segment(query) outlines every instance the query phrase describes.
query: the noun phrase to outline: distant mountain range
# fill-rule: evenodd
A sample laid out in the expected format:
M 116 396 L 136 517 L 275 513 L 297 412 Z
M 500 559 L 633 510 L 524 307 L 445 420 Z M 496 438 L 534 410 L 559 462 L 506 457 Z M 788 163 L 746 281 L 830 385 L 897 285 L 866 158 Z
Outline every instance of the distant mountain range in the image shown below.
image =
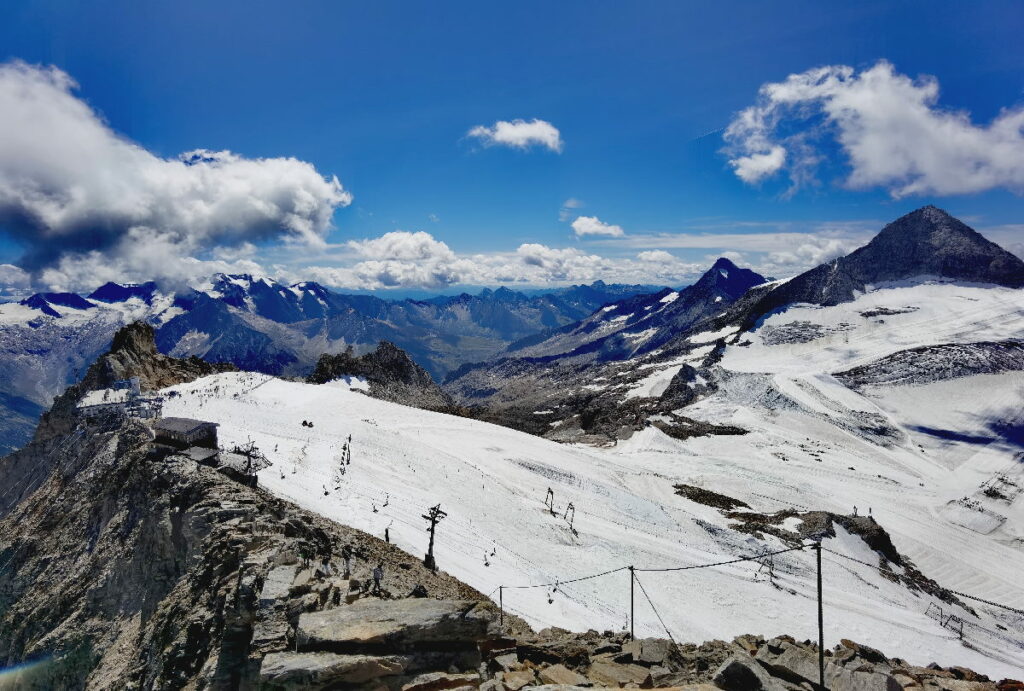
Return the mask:
M 529 295 L 506 288 L 423 300 L 388 300 L 372 296 L 339 294 L 311 281 L 289 285 L 253 276 L 218 274 L 196 289 L 177 294 L 162 292 L 154 282 L 131 285 L 107 283 L 85 296 L 72 293 L 38 293 L 17 303 L 0 304 L 0 352 L 8 365 L 0 375 L 0 453 L 24 443 L 39 415 L 108 345 L 117 328 L 138 319 L 154 326 L 160 352 L 178 357 L 196 356 L 211 362 L 228 362 L 242 369 L 288 376 L 308 376 L 321 354 L 343 352 L 351 346 L 356 354 L 370 352 L 382 341 L 394 342 L 437 380 L 461 364 L 490 358 L 516 340 L 579 320 L 607 303 L 660 290 L 657 286 L 606 284 L 601 281 Z
M 594 433 L 611 437 L 697 398 L 711 382 L 697 371 L 713 364 L 727 343 L 735 344 L 769 316 L 796 304 L 837 305 L 884 285 L 935 280 L 1021 288 L 1024 284 L 1024 262 L 941 210 L 928 205 L 893 222 L 861 249 L 787 280 L 771 281 L 722 257 L 695 284 L 679 290 L 649 286 L 594 283 L 530 295 L 505 288 L 422 300 L 388 300 L 373 296 L 339 294 L 311 281 L 289 285 L 247 275 L 215 275 L 204 285 L 179 294 L 165 293 L 153 282 L 135 285 L 105 284 L 86 296 L 70 293 L 38 293 L 18 303 L 0 304 L 0 353 L 8 365 L 0 373 L 0 452 L 22 445 L 41 412 L 107 348 L 116 329 L 137 319 L 154 326 L 157 347 L 164 354 L 232 364 L 241 369 L 294 377 L 308 376 L 321 356 L 345 353 L 358 358 L 385 340 L 404 351 L 461 405 L 473 407 L 480 417 L 564 440 Z M 664 369 L 673 376 L 653 376 Z

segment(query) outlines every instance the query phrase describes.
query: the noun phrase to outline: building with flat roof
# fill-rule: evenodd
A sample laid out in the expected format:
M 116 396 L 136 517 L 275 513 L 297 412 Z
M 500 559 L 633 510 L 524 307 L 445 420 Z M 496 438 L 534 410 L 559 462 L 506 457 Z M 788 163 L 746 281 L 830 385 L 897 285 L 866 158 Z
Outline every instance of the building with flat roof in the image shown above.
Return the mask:
M 217 449 L 217 423 L 177 417 L 165 417 L 152 422 L 156 442 L 182 449 L 186 449 L 190 447 L 199 447 L 213 449 Z

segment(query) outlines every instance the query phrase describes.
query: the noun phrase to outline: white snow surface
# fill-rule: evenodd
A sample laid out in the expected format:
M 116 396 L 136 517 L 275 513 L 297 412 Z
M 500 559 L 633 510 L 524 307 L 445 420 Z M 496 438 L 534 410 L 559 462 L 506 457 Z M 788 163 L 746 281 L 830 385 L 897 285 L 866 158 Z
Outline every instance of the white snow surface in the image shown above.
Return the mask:
M 674 440 L 651 427 L 612 448 L 564 445 L 478 421 L 428 412 L 374 399 L 345 387 L 310 385 L 246 373 L 224 373 L 174 387 L 182 396 L 168 399 L 163 413 L 219 422 L 221 445 L 254 439 L 276 465 L 260 473 L 260 485 L 276 495 L 335 520 L 379 536 L 390 526 L 391 541 L 418 558 L 426 548 L 422 510 L 439 502 L 449 515 L 438 527 L 436 554 L 440 567 L 491 597 L 504 584 L 504 605 L 537 628 L 555 625 L 577 630 L 623 629 L 629 622 L 629 578 L 626 570 L 552 589 L 511 587 L 567 580 L 623 567 L 658 568 L 707 564 L 786 547 L 770 535 L 764 541 L 726 528 L 731 523 L 719 511 L 676 496 L 672 484 L 683 482 L 713 488 L 767 512 L 789 507 L 849 512 L 852 506 L 870 507 L 904 553 L 941 584 L 1019 607 L 1024 606 L 1019 574 L 1024 571 L 1024 554 L 996 531 L 988 536 L 943 518 L 941 510 L 955 488 L 972 487 L 998 460 L 990 458 L 958 479 L 910 443 L 886 449 L 849 433 L 814 411 L 762 411 L 714 398 L 701 408 L 704 417 L 729 420 L 753 430 L 748 435 Z M 974 602 L 981 619 L 966 617 L 969 648 L 925 612 L 933 598 L 885 580 L 872 568 L 825 553 L 825 645 L 848 637 L 917 663 L 963 664 L 995 677 L 1019 676 L 1024 666 L 1024 637 L 1018 617 L 1004 617 L 999 631 L 992 609 Z M 815 571 L 812 553 L 799 550 L 774 557 L 777 587 L 757 576 L 756 561 L 678 572 L 637 572 L 674 637 L 688 641 L 727 638 L 746 632 L 816 637 Z M 825 547 L 874 565 L 879 557 L 858 538 L 840 531 Z M 665 635 L 656 616 L 638 591 L 636 629 L 639 636 Z M 343 478 L 335 474 L 341 445 L 352 434 L 352 462 Z M 561 515 L 569 501 L 576 507 L 575 536 Z M 548 487 L 554 491 L 557 517 L 545 510 L 544 499 Z M 835 387 L 817 389 L 827 397 Z

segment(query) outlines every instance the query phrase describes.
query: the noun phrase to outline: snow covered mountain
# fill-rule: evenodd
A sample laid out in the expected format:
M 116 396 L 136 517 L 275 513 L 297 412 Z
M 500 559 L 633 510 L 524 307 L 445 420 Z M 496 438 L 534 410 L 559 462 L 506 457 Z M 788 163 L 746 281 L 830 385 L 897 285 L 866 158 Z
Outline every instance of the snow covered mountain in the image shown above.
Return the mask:
M 107 348 L 116 329 L 138 319 L 154 325 L 160 351 L 179 357 L 197 356 L 211 362 L 228 362 L 242 369 L 302 376 L 310 373 L 321 354 L 342 352 L 351 345 L 359 354 L 373 350 L 381 340 L 393 341 L 436 378 L 462 363 L 488 358 L 519 338 L 579 319 L 606 303 L 657 288 L 596 283 L 529 296 L 505 288 L 426 301 L 381 299 L 373 296 L 337 294 L 311 282 L 289 285 L 245 275 L 218 275 L 195 290 L 177 294 L 163 292 L 152 282 L 136 285 L 105 284 L 86 296 L 69 293 L 40 293 L 17 303 L 0 304 L 0 351 L 9 365 L 0 374 L 0 454 L 26 442 L 39 415 L 64 388 L 78 379 L 82 370 Z
M 857 329 L 866 320 L 874 325 L 907 319 L 898 315 L 918 312 L 935 315 L 957 310 L 963 300 L 1013 302 L 1024 284 L 1024 262 L 939 209 L 926 206 L 886 226 L 871 242 L 851 254 L 787 280 L 764 283 L 751 271 L 724 294 L 706 288 L 738 272 L 719 261 L 697 284 L 677 294 L 681 297 L 660 308 L 656 300 L 672 300 L 673 293 L 606 306 L 601 312 L 551 335 L 513 345 L 507 353 L 487 363 L 466 366 L 450 375 L 444 386 L 458 401 L 487 408 L 489 419 L 559 440 L 615 440 L 653 423 L 678 436 L 711 433 L 733 433 L 733 426 L 714 429 L 690 419 L 686 407 L 719 387 L 717 366 L 728 344 L 747 348 L 754 334 L 772 343 L 812 342 Z M 869 298 L 887 296 L 883 307 L 864 306 L 853 321 L 831 324 L 787 320 L 784 315 L 800 313 L 802 305 L 835 306 Z M 1012 309 L 1005 315 L 1011 325 L 1004 337 L 1021 338 L 1018 316 Z M 923 338 L 928 345 L 944 343 L 916 333 L 905 342 L 910 348 Z M 671 313 L 677 301 L 684 309 L 681 320 Z M 978 289 L 977 297 L 964 297 L 962 290 Z M 924 286 L 933 286 L 922 294 L 913 291 Z M 699 296 L 685 297 L 690 290 Z
M 501 586 L 554 585 L 503 590 L 504 606 L 537 627 L 622 629 L 630 610 L 628 565 L 633 565 L 658 614 L 638 602 L 637 635 L 659 635 L 667 628 L 676 639 L 692 640 L 785 630 L 802 639 L 816 634 L 814 555 L 800 549 L 765 559 L 694 568 L 795 547 L 812 534 L 824 534 L 825 645 L 846 637 L 891 650 L 914 665 L 951 659 L 994 676 L 1019 676 L 1024 666 L 1024 626 L 1015 610 L 1024 607 L 1024 498 L 1024 293 L 1017 264 L 935 210 L 925 209 L 893 224 L 863 250 L 792 281 L 814 288 L 809 300 L 764 308 L 788 282 L 755 285 L 737 300 L 696 319 L 651 351 L 587 348 L 613 332 L 589 341 L 582 323 L 515 347 L 523 350 L 547 343 L 554 355 L 507 358 L 477 382 L 482 398 L 505 403 L 521 417 L 497 420 L 547 433 L 548 439 L 475 420 L 416 410 L 369 398 L 343 380 L 316 387 L 249 374 L 221 374 L 174 387 L 169 413 L 190 411 L 219 423 L 225 442 L 251 439 L 277 454 L 259 479 L 270 491 L 307 509 L 391 539 L 411 553 L 423 552 L 422 510 L 439 502 L 448 513 L 435 548 L 440 567 L 487 594 Z M 638 320 L 669 303 L 661 296 L 628 301 L 589 318 L 600 326 L 606 313 Z M 858 267 L 865 255 L 903 245 L 904 268 L 865 273 Z M 965 266 L 981 260 L 975 251 L 918 250 L 940 236 L 955 247 L 982 248 L 995 268 L 989 274 Z M 339 473 L 338 451 L 352 434 L 352 464 Z M 562 445 L 553 440 L 601 442 Z
M 556 330 L 523 339 L 509 346 L 499 357 L 549 358 L 555 356 L 570 357 L 589 354 L 600 360 L 619 360 L 654 350 L 701 320 L 733 303 L 751 288 L 764 282 L 765 278 L 748 269 L 738 267 L 727 258 L 720 258 L 693 284 L 678 291 L 666 289 L 653 294 L 638 296 L 606 306 L 584 319 Z
M 253 439 L 276 464 L 259 474 L 262 487 L 302 507 L 379 536 L 387 527 L 392 541 L 414 555 L 425 551 L 422 510 L 439 502 L 449 516 L 440 524 L 435 552 L 441 568 L 486 594 L 504 586 L 556 583 L 629 566 L 653 569 L 698 566 L 786 548 L 825 528 L 825 645 L 847 637 L 885 648 L 917 665 L 950 660 L 996 676 L 1016 676 L 1024 665 L 1024 628 L 1015 614 L 952 594 L 949 589 L 1019 608 L 1024 605 L 1018 574 L 1024 569 L 1021 441 L 999 431 L 1019 428 L 1024 392 L 1024 371 L 957 376 L 926 384 L 888 382 L 854 391 L 830 372 L 904 351 L 908 345 L 932 340 L 1001 339 L 1024 328 L 1022 291 L 933 284 L 874 292 L 837 307 L 807 307 L 766 326 L 782 327 L 793 317 L 822 327 L 851 324 L 817 341 L 780 342 L 756 332 L 749 345 L 724 348 L 717 391 L 689 407 L 686 414 L 707 424 L 740 426 L 744 434 L 674 438 L 653 426 L 611 446 L 566 445 L 474 420 L 422 411 L 367 397 L 344 381 L 316 386 L 249 374 L 221 374 L 173 387 L 166 415 L 192 415 L 219 423 L 223 445 Z M 695 570 L 637 574 L 675 639 L 692 641 L 785 630 L 802 639 L 816 635 L 814 555 L 796 550 L 773 558 L 773 577 L 756 561 Z M 538 628 L 553 625 L 574 629 L 623 629 L 629 614 L 629 573 L 621 571 L 589 580 L 544 588 L 504 590 L 504 606 Z M 658 617 L 640 600 L 637 604 L 637 635 L 664 635 Z M 892 319 L 859 315 L 909 303 L 919 306 Z M 941 623 L 938 610 L 964 620 L 964 640 Z M 352 434 L 352 462 L 341 475 L 337 458 Z M 858 530 L 883 528 L 892 550 Z M 554 512 L 545 505 L 547 489 L 553 490 Z M 735 502 L 724 511 L 715 493 Z

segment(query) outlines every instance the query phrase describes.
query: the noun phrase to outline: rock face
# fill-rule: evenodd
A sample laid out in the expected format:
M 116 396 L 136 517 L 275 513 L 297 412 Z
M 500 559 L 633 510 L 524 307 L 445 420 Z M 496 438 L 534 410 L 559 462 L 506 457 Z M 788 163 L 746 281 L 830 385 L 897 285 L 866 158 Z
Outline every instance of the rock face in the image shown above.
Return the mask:
M 196 379 L 213 373 L 236 370 L 235 366 L 225 363 L 211 363 L 195 358 L 179 359 L 162 354 L 157 349 L 154 338 L 155 334 L 153 327 L 143 322 L 134 322 L 115 332 L 109 351 L 104 354 L 89 368 L 81 381 L 70 387 L 55 400 L 50 411 L 44 414 L 36 433 L 36 439 L 55 434 L 66 433 L 73 422 L 72 410 L 82 395 L 88 391 L 110 387 L 116 381 L 138 377 L 142 391 L 151 391 Z
M 294 651 L 298 620 L 307 613 L 361 606 L 370 595 L 365 585 L 375 564 L 384 562 L 383 601 L 374 596 L 372 604 L 392 603 L 402 612 L 406 601 L 388 599 L 421 587 L 432 597 L 407 602 L 445 604 L 436 598 L 457 599 L 456 611 L 466 611 L 465 602 L 484 599 L 479 593 L 448 576 L 425 569 L 417 559 L 380 540 L 330 522 L 187 459 L 157 450 L 144 423 L 129 422 L 119 429 L 86 433 L 71 447 L 56 446 L 48 440 L 34 442 L 21 452 L 52 472 L 0 520 L 0 668 L 52 656 L 50 664 L 26 668 L 19 681 L 26 688 L 52 689 L 105 688 L 175 689 L 186 688 L 256 688 L 263 673 L 269 688 L 310 688 L 378 676 L 403 674 L 411 664 L 395 656 L 330 656 L 326 651 L 302 650 L 300 659 L 283 656 Z M 340 549 L 348 543 L 355 550 L 353 581 L 338 576 Z M 420 660 L 426 671 L 448 671 L 444 660 Z M 317 568 L 324 553 L 333 555 L 329 574 Z M 475 621 L 486 621 L 488 604 L 473 609 Z
M 120 329 L 115 335 L 109 351 L 102 355 L 89 367 L 81 381 L 67 389 L 55 399 L 51 408 L 42 415 L 34 434 L 35 447 L 31 451 L 24 449 L 14 452 L 4 459 L 3 472 L 4 479 L 19 489 L 16 493 L 5 493 L 0 499 L 0 517 L 4 516 L 14 504 L 34 491 L 47 476 L 39 464 L 61 460 L 60 449 L 71 444 L 77 422 L 75 408 L 82 395 L 91 390 L 109 388 L 115 381 L 139 377 L 141 390 L 149 391 L 179 383 L 187 382 L 212 373 L 234 370 L 233 365 L 213 364 L 195 358 L 179 359 L 166 356 L 158 352 L 153 340 L 154 333 L 151 326 L 137 321 Z
M 373 352 L 360 356 L 354 356 L 351 346 L 345 352 L 335 355 L 325 354 L 321 356 L 314 371 L 307 379 L 308 383 L 321 384 L 343 377 L 360 377 L 368 381 L 370 395 L 381 399 L 430 410 L 446 411 L 455 408 L 454 400 L 441 390 L 428 373 L 418 365 L 402 350 L 389 341 L 382 341 Z
M 444 601 L 416 598 L 397 601 L 362 600 L 347 607 L 300 615 L 297 632 L 299 647 L 345 651 L 381 649 L 408 650 L 428 650 L 432 648 L 453 648 L 459 644 L 472 645 L 497 634 L 492 612 L 479 607 L 477 601 Z

